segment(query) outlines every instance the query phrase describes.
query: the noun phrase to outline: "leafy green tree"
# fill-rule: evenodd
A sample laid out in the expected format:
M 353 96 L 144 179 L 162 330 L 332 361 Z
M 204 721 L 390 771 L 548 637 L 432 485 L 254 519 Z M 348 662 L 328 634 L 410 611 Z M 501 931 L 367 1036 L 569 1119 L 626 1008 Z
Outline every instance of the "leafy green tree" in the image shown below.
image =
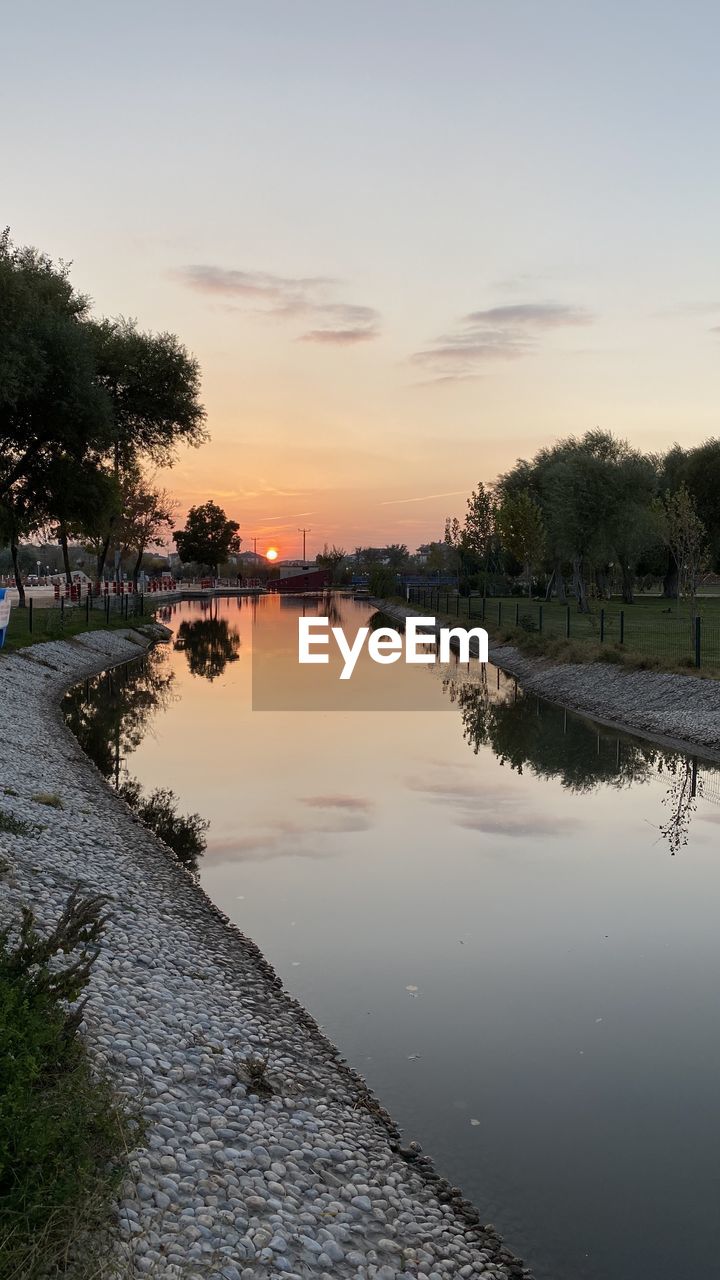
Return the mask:
M 190 508 L 184 529 L 174 531 L 176 547 L 181 560 L 185 563 L 194 562 L 212 569 L 217 577 L 218 565 L 227 561 L 229 555 L 239 553 L 241 539 L 238 535 L 239 524 L 228 518 L 223 510 L 211 500 L 202 505 Z
M 698 576 L 707 558 L 707 530 L 698 515 L 695 503 L 686 485 L 682 483 L 676 492 L 668 492 L 657 502 L 656 509 L 662 536 L 669 550 L 676 568 L 679 589 L 678 604 L 681 598 L 686 599 L 693 617 Z
M 39 489 L 45 465 L 59 453 L 72 459 L 77 467 L 98 456 L 108 443 L 110 426 L 110 402 L 99 383 L 88 323 L 89 299 L 77 293 L 70 282 L 68 265 L 57 264 L 34 248 L 14 246 L 6 230 L 0 237 L 0 501 L 7 502 L 17 489 L 29 485 Z
M 506 497 L 499 508 L 497 515 L 497 526 L 502 543 L 523 566 L 527 579 L 528 597 L 532 597 L 533 568 L 541 561 L 545 547 L 545 529 L 542 514 L 539 507 L 527 490 Z
M 497 507 L 493 496 L 481 481 L 467 500 L 467 509 L 460 542 L 463 551 L 472 553 L 483 564 L 483 596 L 487 595 L 488 577 L 491 553 L 496 530 Z
M 172 522 L 177 504 L 166 490 L 155 484 L 151 478 L 145 475 L 137 464 L 132 464 L 123 473 L 120 487 L 121 505 L 118 533 L 123 555 L 133 554 L 132 580 L 136 587 L 144 555 L 149 548 L 162 548 L 172 528 Z
M 713 568 L 717 571 L 720 567 L 720 439 L 712 438 L 686 453 L 683 479 L 693 499 L 698 516 L 706 529 L 709 554 Z
M 200 373 L 198 363 L 187 351 L 176 336 L 170 333 L 153 334 L 140 331 L 134 322 L 121 319 L 93 323 L 91 330 L 99 381 L 111 408 L 110 440 L 106 460 L 119 485 L 125 472 L 133 474 L 142 462 L 148 460 L 156 466 L 172 466 L 179 445 L 198 446 L 208 439 L 204 424 L 205 412 L 200 402 Z M 97 569 L 98 578 L 102 576 L 109 548 L 118 531 L 116 520 L 111 520 L 99 549 Z
M 43 469 L 42 475 L 34 478 L 31 493 L 32 508 L 56 526 L 55 532 L 62 551 L 64 569 L 68 586 L 73 582 L 69 554 L 69 542 L 71 538 L 87 539 L 101 530 L 111 514 L 118 510 L 118 494 L 114 478 L 95 463 L 86 460 L 81 464 L 65 453 L 59 453 L 50 458 Z
M 617 498 L 610 536 L 620 572 L 623 603 L 634 603 L 634 588 L 639 562 L 660 543 L 660 532 L 654 501 L 658 485 L 658 460 L 627 448 L 618 458 L 613 477 Z

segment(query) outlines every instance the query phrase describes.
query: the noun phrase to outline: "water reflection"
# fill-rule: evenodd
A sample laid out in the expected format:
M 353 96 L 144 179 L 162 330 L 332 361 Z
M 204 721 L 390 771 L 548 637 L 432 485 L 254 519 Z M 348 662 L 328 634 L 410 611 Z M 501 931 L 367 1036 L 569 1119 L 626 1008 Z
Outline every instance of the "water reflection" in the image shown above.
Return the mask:
M 228 664 L 239 660 L 240 634 L 222 618 L 210 616 L 193 622 L 185 621 L 180 623 L 174 645 L 176 650 L 185 654 L 191 674 L 212 682 L 223 674 Z
M 667 776 L 670 785 L 662 801 L 669 815 L 657 828 L 660 836 L 667 841 L 672 855 L 687 844 L 691 819 L 706 785 L 696 760 L 646 741 L 619 734 L 523 691 L 514 680 L 495 670 L 496 681 L 489 680 L 487 667 L 471 680 L 448 676 L 443 680 L 443 690 L 460 711 L 464 739 L 477 755 L 482 747 L 489 747 L 500 762 L 520 774 L 528 767 L 537 777 L 559 780 L 564 789 L 577 793 L 590 792 L 602 784 L 620 788 L 648 781 L 652 775 Z M 703 771 L 717 788 L 720 771 L 704 764 Z
M 136 750 L 149 728 L 154 715 L 166 709 L 173 698 L 174 673 L 165 665 L 162 650 L 154 649 L 141 659 L 110 670 L 75 687 L 64 697 L 63 708 L 68 724 L 81 745 L 106 779 L 112 780 L 117 790 L 126 771 L 126 758 Z
M 137 749 L 149 730 L 154 716 L 167 708 L 173 700 L 174 673 L 166 665 L 163 652 L 155 648 L 141 659 L 123 665 L 79 685 L 65 695 L 63 707 L 67 722 L 83 748 L 104 776 L 151 830 L 164 841 L 194 878 L 199 875 L 199 859 L 204 851 L 209 822 L 196 813 L 180 815 L 175 793 L 167 788 L 157 788 L 148 794 L 144 793 L 139 780 L 131 775 L 127 766 L 127 757 Z

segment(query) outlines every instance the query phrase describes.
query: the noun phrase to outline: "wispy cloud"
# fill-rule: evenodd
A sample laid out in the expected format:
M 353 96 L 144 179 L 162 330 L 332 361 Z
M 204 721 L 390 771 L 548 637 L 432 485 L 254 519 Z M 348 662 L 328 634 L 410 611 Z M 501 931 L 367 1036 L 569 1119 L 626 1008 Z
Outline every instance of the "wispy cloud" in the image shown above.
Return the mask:
M 434 381 L 455 381 L 477 376 L 477 369 L 488 362 L 520 359 L 536 350 L 541 337 L 545 332 L 563 327 L 585 325 L 592 321 L 592 315 L 583 308 L 554 302 L 505 305 L 471 312 L 464 316 L 455 330 L 441 336 L 426 348 L 413 353 L 412 362 L 430 371 Z
M 379 313 L 370 307 L 336 299 L 339 281 L 324 276 L 287 277 L 265 272 L 247 271 L 204 264 L 189 264 L 171 271 L 171 277 L 187 287 L 210 298 L 220 299 L 235 309 L 257 313 L 287 321 L 301 321 L 309 327 L 298 335 L 300 341 L 329 345 L 346 346 L 373 339 L 379 335 Z
M 450 491 L 400 499 L 382 501 L 379 506 L 394 505 L 428 501 L 453 496 L 466 495 L 466 490 Z

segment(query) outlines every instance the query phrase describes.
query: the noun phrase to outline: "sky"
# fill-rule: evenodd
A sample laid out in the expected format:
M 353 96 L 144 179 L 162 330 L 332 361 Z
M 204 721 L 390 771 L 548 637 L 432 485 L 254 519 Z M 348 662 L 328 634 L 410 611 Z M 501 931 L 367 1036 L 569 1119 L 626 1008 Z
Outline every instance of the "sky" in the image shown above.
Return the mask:
M 556 438 L 600 426 L 649 451 L 716 435 L 720 341 L 720 167 L 717 162 L 719 7 L 710 0 L 586 0 L 207 0 L 203 3 L 3 0 L 1 214 L 15 238 L 73 263 L 73 278 L 102 314 L 132 316 L 145 330 L 174 330 L 200 361 L 211 444 L 181 454 L 165 480 L 185 508 L 213 497 L 240 523 L 245 548 L 275 544 L 283 555 L 299 555 L 306 526 L 308 555 L 324 546 L 423 542 L 442 536 L 445 515 L 463 515 L 467 493 Z

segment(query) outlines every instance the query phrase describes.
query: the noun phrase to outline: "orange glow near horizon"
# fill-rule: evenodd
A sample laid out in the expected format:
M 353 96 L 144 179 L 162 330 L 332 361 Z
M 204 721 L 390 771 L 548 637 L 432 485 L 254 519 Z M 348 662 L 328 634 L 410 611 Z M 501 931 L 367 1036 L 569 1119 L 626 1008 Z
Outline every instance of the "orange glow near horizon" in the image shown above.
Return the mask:
M 278 555 L 278 551 L 274 547 L 270 547 L 266 553 L 266 558 L 271 561 L 277 560 Z

